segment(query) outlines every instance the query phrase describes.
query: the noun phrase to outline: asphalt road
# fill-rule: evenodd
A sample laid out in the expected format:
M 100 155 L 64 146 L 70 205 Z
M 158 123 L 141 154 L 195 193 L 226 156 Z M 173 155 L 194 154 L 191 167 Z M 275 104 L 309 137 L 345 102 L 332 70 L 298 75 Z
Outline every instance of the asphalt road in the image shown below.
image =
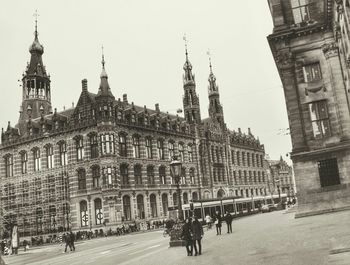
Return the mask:
M 263 265 L 303 265 L 350 264 L 350 252 L 344 252 L 350 245 L 350 211 L 341 212 L 298 219 L 294 219 L 294 214 L 283 211 L 274 212 L 254 215 L 233 220 L 233 234 L 226 234 L 226 224 L 222 228 L 222 236 L 217 236 L 214 228 L 208 231 L 204 229 L 205 234 L 202 243 L 202 256 L 193 257 L 187 257 L 185 247 L 168 248 L 170 238 L 164 238 L 161 231 L 157 231 L 140 234 L 135 234 L 119 237 L 110 237 L 81 242 L 76 245 L 76 252 L 62 253 L 64 246 L 47 246 L 14 256 L 6 257 L 7 264 L 37 264 L 54 265 L 63 264 L 67 265 L 86 264 L 157 265 L 183 265 L 199 264 L 218 265 L 222 264 Z

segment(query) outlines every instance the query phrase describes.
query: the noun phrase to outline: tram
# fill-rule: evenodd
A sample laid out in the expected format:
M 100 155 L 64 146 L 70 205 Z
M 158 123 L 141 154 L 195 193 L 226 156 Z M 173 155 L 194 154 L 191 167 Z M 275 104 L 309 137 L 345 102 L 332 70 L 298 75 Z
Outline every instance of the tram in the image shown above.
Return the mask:
M 190 203 L 181 205 L 184 215 L 186 218 L 192 215 L 191 212 L 193 212 L 193 215 L 198 217 L 200 221 L 204 220 L 206 215 L 213 217 L 217 211 L 222 215 L 227 211 L 234 217 L 236 217 L 253 214 L 259 212 L 262 205 L 267 204 L 276 204 L 281 200 L 282 203 L 287 200 L 287 194 L 280 194 L 280 199 L 278 195 L 265 196 L 245 197 L 228 197 L 209 199 L 194 200 Z

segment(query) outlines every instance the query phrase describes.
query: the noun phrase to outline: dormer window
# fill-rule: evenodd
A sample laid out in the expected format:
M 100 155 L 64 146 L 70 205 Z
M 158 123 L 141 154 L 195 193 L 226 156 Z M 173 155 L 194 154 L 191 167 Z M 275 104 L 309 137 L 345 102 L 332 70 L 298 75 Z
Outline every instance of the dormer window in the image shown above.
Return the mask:
M 306 22 L 310 20 L 310 17 L 308 7 L 307 0 L 291 0 L 292 12 L 293 12 L 294 22 L 296 24 L 298 24 L 302 22 Z

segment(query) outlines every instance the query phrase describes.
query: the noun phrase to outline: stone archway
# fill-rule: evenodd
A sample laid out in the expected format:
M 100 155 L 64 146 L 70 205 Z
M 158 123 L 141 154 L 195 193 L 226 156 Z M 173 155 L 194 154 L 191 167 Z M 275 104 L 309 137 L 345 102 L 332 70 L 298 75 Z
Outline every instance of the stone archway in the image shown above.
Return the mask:
M 217 193 L 217 198 L 221 198 L 225 197 L 225 191 L 223 189 L 219 189 Z

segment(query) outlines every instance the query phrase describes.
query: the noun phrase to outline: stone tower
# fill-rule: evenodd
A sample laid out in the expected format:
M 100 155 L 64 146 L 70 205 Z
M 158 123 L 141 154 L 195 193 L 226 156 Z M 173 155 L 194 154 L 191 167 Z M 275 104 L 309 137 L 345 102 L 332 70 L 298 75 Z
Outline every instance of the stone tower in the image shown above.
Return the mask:
M 208 90 L 209 98 L 209 117 L 216 121 L 221 125 L 223 126 L 224 124 L 224 119 L 223 108 L 220 102 L 220 96 L 217 84 L 216 83 L 216 78 L 212 70 L 212 65 L 210 61 L 210 72 L 208 80 L 209 82 Z
M 198 94 L 197 96 L 196 92 L 196 88 L 195 77 L 193 73 L 192 75 L 192 66 L 188 59 L 188 55 L 187 48 L 186 46 L 186 60 L 183 68 L 185 72 L 183 76 L 183 81 L 184 93 L 183 100 L 184 114 L 186 121 L 192 124 L 200 124 L 201 122 L 200 107 Z
M 46 69 L 43 63 L 42 56 L 44 52 L 44 48 L 39 42 L 38 38 L 37 23 L 37 19 L 35 22 L 35 37 L 33 42 L 29 49 L 31 56 L 30 61 L 23 76 L 22 81 L 22 85 L 23 89 L 22 94 L 22 103 L 20 108 L 20 112 L 19 123 L 20 128 L 30 119 L 34 119 L 39 117 L 45 115 L 52 113 L 51 99 L 50 76 L 47 74 Z

